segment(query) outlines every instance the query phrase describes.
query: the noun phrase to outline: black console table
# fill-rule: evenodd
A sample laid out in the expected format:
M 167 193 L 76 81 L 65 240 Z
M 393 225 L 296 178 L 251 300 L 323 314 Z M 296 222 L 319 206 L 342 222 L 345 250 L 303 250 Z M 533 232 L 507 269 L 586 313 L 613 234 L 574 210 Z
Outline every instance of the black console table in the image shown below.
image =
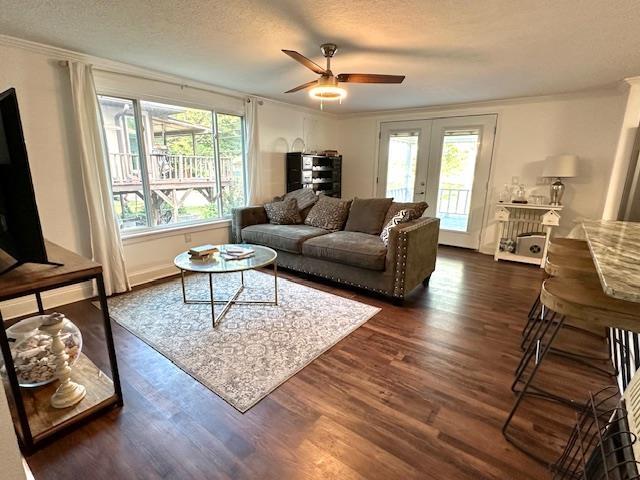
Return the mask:
M 56 409 L 50 406 L 49 400 L 57 386 L 57 382 L 41 387 L 33 388 L 20 388 L 5 329 L 6 325 L 0 310 L 0 346 L 6 368 L 6 375 L 3 380 L 20 446 L 27 455 L 44 442 L 51 440 L 106 410 L 123 405 L 122 396 L 101 265 L 78 255 L 51 242 L 46 242 L 48 257 L 63 266 L 25 264 L 0 277 L 0 302 L 27 296 L 35 295 L 39 312 L 45 313 L 41 293 L 71 285 L 95 280 L 103 319 L 104 335 L 111 373 L 110 377 L 103 372 L 82 352 L 73 367 L 71 378 L 85 386 L 87 391 L 86 397 L 74 406 L 63 409 Z M 0 265 L 7 259 L 0 255 Z

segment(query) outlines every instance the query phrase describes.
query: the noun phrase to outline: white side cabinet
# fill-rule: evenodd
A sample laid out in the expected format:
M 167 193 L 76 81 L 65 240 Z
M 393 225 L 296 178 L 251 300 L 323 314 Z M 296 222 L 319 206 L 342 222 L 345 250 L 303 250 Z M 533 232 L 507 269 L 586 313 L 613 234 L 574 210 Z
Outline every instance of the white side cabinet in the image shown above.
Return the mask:
M 498 222 L 498 232 L 494 257 L 496 261 L 501 260 L 507 260 L 538 265 L 543 268 L 546 257 L 548 245 L 553 227 L 559 226 L 561 206 L 527 204 L 505 203 L 497 203 L 495 210 L 495 218 Z M 515 245 L 519 236 L 524 234 L 538 232 L 545 236 L 542 251 L 542 255 L 538 257 L 519 254 L 504 248 Z

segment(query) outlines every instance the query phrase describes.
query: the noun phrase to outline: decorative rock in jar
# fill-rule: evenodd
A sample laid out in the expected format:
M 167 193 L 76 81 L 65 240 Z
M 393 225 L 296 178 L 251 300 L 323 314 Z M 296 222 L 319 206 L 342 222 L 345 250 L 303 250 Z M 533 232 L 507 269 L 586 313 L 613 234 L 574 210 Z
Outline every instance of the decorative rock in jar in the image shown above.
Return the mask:
M 13 359 L 20 387 L 38 387 L 55 381 L 55 360 L 52 350 L 52 337 L 39 329 L 48 315 L 37 315 L 23 320 L 8 328 L 6 332 L 9 340 Z M 76 325 L 68 319 L 64 318 L 63 326 L 60 333 L 60 337 L 65 346 L 65 350 L 69 357 L 68 364 L 73 365 L 77 360 L 82 348 L 82 334 Z M 2 376 L 6 375 L 6 369 L 3 364 L 1 370 Z

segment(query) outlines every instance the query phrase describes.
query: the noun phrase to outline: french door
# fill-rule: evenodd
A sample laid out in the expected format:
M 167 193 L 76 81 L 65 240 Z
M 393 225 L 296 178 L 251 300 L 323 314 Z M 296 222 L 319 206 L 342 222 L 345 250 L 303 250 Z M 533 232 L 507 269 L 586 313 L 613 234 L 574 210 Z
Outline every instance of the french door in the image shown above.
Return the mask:
M 479 249 L 491 162 L 497 115 L 479 115 L 471 116 L 381 123 L 380 152 L 376 194 L 381 197 L 392 197 L 399 202 L 426 201 L 429 206 L 425 215 L 441 218 L 439 243 L 474 249 Z

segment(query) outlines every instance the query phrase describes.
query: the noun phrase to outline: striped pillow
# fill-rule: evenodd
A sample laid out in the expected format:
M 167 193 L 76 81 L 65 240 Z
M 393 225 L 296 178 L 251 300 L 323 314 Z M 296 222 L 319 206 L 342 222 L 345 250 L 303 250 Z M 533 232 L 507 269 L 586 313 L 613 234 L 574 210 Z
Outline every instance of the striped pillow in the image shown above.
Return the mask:
M 392 228 L 402 223 L 409 222 L 412 218 L 412 210 L 408 209 L 403 209 L 396 213 L 388 222 L 384 227 L 380 235 L 380 237 L 383 242 L 385 246 L 388 246 L 389 237 L 391 228 Z

